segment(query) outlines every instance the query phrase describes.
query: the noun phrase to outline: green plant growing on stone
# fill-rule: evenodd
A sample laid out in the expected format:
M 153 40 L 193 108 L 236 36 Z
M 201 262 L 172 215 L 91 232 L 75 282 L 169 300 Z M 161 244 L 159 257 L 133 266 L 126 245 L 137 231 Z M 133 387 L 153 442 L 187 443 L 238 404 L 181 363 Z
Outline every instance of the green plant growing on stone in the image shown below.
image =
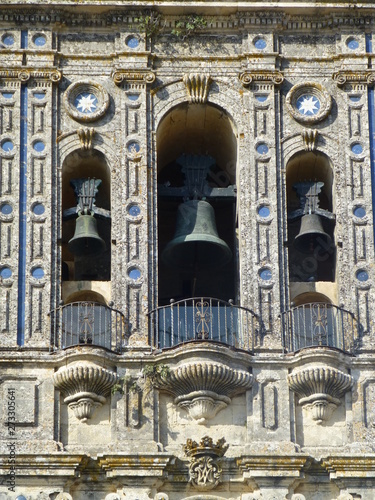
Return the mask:
M 207 27 L 207 20 L 202 16 L 192 14 L 176 22 L 174 29 L 172 29 L 172 34 L 182 39 L 183 40 L 188 37 L 200 30 L 201 30 Z
M 160 14 L 154 11 L 146 11 L 145 14 L 135 18 L 135 23 L 136 22 L 140 31 L 142 31 L 149 37 L 160 32 L 163 28 L 161 20 L 162 18 Z
M 141 374 L 136 378 L 130 375 L 125 376 L 120 378 L 117 383 L 113 386 L 111 391 L 113 395 L 118 393 L 122 395 L 129 393 L 134 393 L 141 392 L 148 394 L 159 378 L 166 378 L 169 376 L 170 370 L 168 366 L 163 364 L 159 364 L 155 365 L 146 365 L 142 370 Z

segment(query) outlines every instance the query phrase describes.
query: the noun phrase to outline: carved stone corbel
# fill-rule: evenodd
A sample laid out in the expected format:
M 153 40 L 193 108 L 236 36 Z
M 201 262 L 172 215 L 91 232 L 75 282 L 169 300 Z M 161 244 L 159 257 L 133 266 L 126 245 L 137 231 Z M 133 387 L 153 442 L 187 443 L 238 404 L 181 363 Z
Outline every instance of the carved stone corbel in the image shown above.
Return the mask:
M 352 377 L 334 368 L 326 366 L 320 366 L 318 367 L 310 367 L 293 372 L 288 375 L 288 382 L 290 389 L 298 394 L 299 398 L 299 404 L 308 410 L 312 412 L 312 418 L 319 424 L 329 419 L 332 413 L 340 404 L 340 398 L 352 387 Z
M 316 143 L 318 135 L 318 131 L 315 129 L 304 129 L 301 134 L 304 144 L 305 150 L 308 151 L 314 151 L 316 148 Z
M 96 408 L 102 406 L 106 401 L 106 397 L 109 393 L 113 385 L 117 382 L 118 378 L 117 374 L 110 370 L 98 366 L 92 363 L 85 362 L 76 364 L 66 367 L 62 367 L 53 375 L 53 382 L 56 388 L 62 392 L 64 397 L 64 403 L 68 405 L 74 412 L 76 418 L 83 422 L 87 422 L 87 420 L 91 418 L 93 413 Z
M 82 150 L 88 150 L 92 149 L 93 146 L 92 141 L 93 143 L 93 138 L 96 132 L 94 128 L 93 127 L 89 128 L 82 128 L 82 127 L 77 130 L 77 134 L 79 138 Z
M 249 372 L 233 369 L 221 363 L 207 362 L 201 362 L 184 364 L 176 368 L 171 368 L 167 378 L 162 378 L 159 377 L 155 384 L 159 388 L 171 393 L 174 397 L 174 403 L 188 411 L 189 415 L 199 423 L 204 423 L 208 420 L 213 418 L 218 412 L 229 405 L 233 396 L 245 391 L 251 387 L 253 383 L 253 376 Z
M 187 91 L 188 97 L 191 103 L 206 103 L 207 101 L 209 89 L 212 79 L 209 74 L 190 73 L 183 76 L 183 81 L 185 85 Z
M 196 488 L 201 491 L 211 490 L 217 486 L 221 480 L 222 470 L 219 464 L 218 459 L 224 455 L 228 448 L 224 438 L 218 440 L 216 444 L 214 444 L 212 438 L 206 436 L 201 439 L 199 444 L 189 438 L 184 448 L 185 455 L 189 457 L 190 462 L 189 467 L 189 482 Z

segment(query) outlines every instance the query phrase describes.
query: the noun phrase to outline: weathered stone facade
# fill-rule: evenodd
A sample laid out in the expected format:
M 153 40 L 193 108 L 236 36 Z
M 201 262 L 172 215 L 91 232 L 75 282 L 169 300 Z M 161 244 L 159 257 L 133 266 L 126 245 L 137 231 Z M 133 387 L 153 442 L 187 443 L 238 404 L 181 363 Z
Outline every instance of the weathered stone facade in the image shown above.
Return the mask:
M 168 2 L 62 1 L 4 1 L 0 7 L 0 444 L 0 499 L 55 500 L 372 500 L 375 496 L 375 377 L 373 180 L 375 176 L 375 8 L 371 2 L 191 2 L 185 5 Z M 176 225 L 187 234 L 201 223 L 206 237 L 193 235 L 195 250 L 177 240 Z

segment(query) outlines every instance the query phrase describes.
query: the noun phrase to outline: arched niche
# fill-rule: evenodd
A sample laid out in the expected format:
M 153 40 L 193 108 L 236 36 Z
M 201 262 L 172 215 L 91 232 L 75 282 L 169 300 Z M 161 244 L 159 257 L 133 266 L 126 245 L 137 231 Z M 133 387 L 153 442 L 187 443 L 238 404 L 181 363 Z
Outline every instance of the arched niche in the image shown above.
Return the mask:
M 100 304 L 107 305 L 107 303 L 104 297 L 99 293 L 95 291 L 91 290 L 79 290 L 69 295 L 64 302 L 64 304 L 69 304 L 69 303 L 85 301 L 90 302 L 95 302 Z
M 330 160 L 324 153 L 316 152 L 299 152 L 290 159 L 286 168 L 287 215 L 288 221 L 288 244 L 289 266 L 289 278 L 291 282 L 335 282 L 335 261 L 336 251 L 334 239 L 335 215 L 334 176 Z M 314 242 L 310 248 L 305 244 L 303 252 L 296 242 L 302 235 L 306 236 L 310 233 L 312 241 L 314 234 Z M 306 217 L 296 215 L 299 210 L 305 210 Z M 303 202 L 305 193 L 308 193 L 305 200 L 316 200 Z M 312 188 L 307 188 L 308 184 Z
M 61 188 L 62 228 L 62 281 L 110 281 L 111 243 L 111 228 L 110 217 L 111 199 L 110 194 L 111 190 L 110 171 L 106 158 L 101 152 L 94 150 L 88 151 L 74 151 L 66 157 L 62 167 Z M 99 210 L 95 212 L 98 236 L 105 241 L 105 250 L 99 254 L 76 256 L 69 250 L 69 242 L 75 233 L 77 217 L 72 214 L 72 209 L 77 206 L 77 198 L 71 181 L 79 179 L 100 179 L 101 182 L 95 197 L 95 205 Z
M 176 300 L 197 296 L 215 297 L 224 300 L 236 298 L 237 255 L 235 230 L 236 222 L 236 199 L 235 188 L 236 178 L 237 144 L 235 127 L 231 118 L 223 109 L 211 104 L 194 104 L 182 103 L 173 108 L 161 119 L 157 131 L 158 208 L 159 301 L 159 305 L 167 304 L 172 297 Z M 204 175 L 205 192 L 198 191 L 197 199 L 207 201 L 213 208 L 219 238 L 228 245 L 232 253 L 230 262 L 207 271 L 201 269 L 195 274 L 189 269 L 177 269 L 166 264 L 161 257 L 166 246 L 174 238 L 176 226 L 178 208 L 184 201 L 194 199 L 192 191 L 186 192 L 188 174 L 183 172 L 184 158 L 194 158 L 192 162 L 207 161 L 210 165 L 206 176 Z

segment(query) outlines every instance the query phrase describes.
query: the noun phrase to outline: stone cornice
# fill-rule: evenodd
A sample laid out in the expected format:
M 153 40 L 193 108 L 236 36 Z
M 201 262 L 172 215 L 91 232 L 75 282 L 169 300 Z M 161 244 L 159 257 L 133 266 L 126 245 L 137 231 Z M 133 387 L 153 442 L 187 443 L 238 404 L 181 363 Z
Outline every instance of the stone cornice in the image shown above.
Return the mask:
M 35 470 L 38 470 L 38 476 L 41 477 L 46 476 L 75 477 L 79 475 L 79 471 L 84 467 L 88 459 L 85 455 L 81 454 L 73 455 L 75 454 L 55 453 L 45 454 L 41 453 L 35 454 L 25 454 L 17 453 L 17 475 L 22 476 L 35 476 Z M 0 455 L 0 474 L 7 474 L 9 467 L 8 458 L 9 460 L 9 453 L 6 455 Z
M 331 456 L 327 457 L 322 460 L 322 464 L 330 474 L 331 478 L 359 477 L 360 478 L 375 478 L 375 454 L 363 456 L 363 454 L 357 455 L 349 454 L 351 455 Z
M 250 457 L 242 457 L 236 460 L 237 465 L 244 476 L 244 478 L 250 478 L 274 476 L 280 476 L 281 471 L 284 477 L 287 476 L 299 477 L 303 468 L 307 463 L 310 458 L 306 455 L 287 455 L 283 456 L 267 455 L 253 455 Z
M 156 76 L 154 72 L 148 69 L 144 70 L 141 69 L 137 70 L 124 70 L 118 69 L 113 72 L 112 77 L 116 85 L 120 85 L 122 82 L 127 81 L 143 83 L 152 84 L 155 80 Z
M 148 477 L 162 477 L 165 473 L 165 469 L 172 459 L 172 455 L 166 454 L 152 454 L 138 453 L 140 454 L 126 455 L 122 454 L 116 455 L 106 455 L 98 456 L 97 460 L 99 465 L 106 473 L 108 477 L 118 477 L 125 476 L 129 477 L 133 476 L 138 477 L 144 477 L 146 473 Z

